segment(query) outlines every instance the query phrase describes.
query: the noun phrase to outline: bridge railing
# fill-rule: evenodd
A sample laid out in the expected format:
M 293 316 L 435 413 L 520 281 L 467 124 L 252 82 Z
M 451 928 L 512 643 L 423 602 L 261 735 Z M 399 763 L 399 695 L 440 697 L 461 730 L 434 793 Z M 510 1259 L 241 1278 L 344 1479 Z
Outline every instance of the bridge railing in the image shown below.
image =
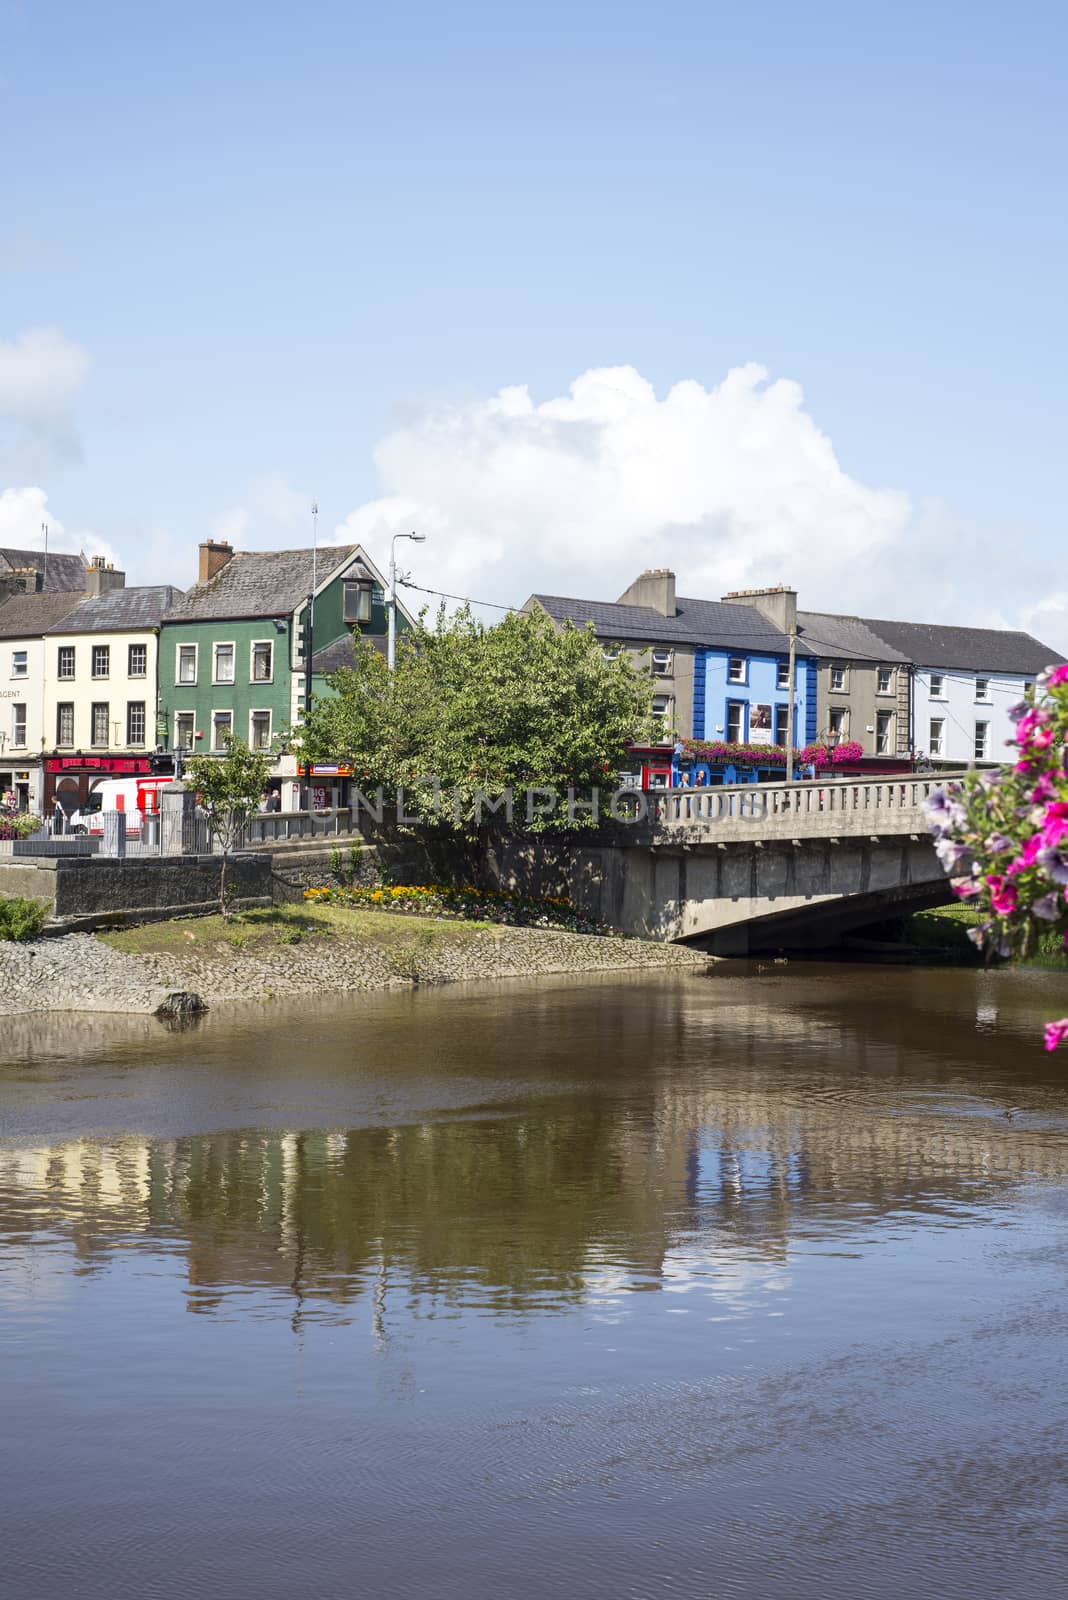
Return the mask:
M 749 784 L 665 791 L 657 796 L 657 823 L 669 827 L 707 827 L 711 829 L 733 821 L 750 825 L 775 819 L 784 824 L 795 821 L 803 827 L 806 819 L 824 833 L 833 819 L 841 819 L 845 831 L 858 831 L 859 826 L 870 821 L 872 833 L 896 824 L 899 832 L 907 822 L 911 831 L 923 824 L 922 804 L 933 791 L 964 776 L 963 772 L 932 775 L 855 780 L 819 779 L 787 783 Z

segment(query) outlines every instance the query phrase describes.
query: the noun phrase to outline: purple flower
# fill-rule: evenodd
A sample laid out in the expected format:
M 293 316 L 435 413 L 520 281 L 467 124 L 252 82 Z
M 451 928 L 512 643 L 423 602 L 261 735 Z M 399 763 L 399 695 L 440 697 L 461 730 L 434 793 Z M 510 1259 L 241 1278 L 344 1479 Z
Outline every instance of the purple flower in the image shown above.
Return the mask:
M 1055 882 L 1064 885 L 1068 885 L 1068 858 L 1058 849 L 1050 847 L 1039 850 L 1036 858 L 1037 864 L 1042 871 Z
M 1043 920 L 1050 921 L 1055 921 L 1059 918 L 1061 911 L 1060 896 L 1054 891 L 1031 903 L 1030 909 L 1033 915 Z
M 948 872 L 952 872 L 970 853 L 968 846 L 942 835 L 937 839 L 934 848 L 944 869 Z
M 1000 853 L 1014 849 L 1013 841 L 1004 834 L 999 832 L 993 832 L 985 841 L 986 848 L 993 853 Z

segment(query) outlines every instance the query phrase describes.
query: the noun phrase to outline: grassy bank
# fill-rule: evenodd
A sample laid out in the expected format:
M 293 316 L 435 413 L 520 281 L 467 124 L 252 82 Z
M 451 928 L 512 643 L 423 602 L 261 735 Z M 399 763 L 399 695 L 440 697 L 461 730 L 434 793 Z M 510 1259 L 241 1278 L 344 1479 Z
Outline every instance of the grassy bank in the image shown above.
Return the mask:
M 957 904 L 916 913 L 896 925 L 895 935 L 902 943 L 920 950 L 960 959 L 963 963 L 979 965 L 988 958 L 968 937 L 968 930 L 983 925 L 987 917 L 976 908 Z M 1068 969 L 1061 933 L 1041 928 L 1037 932 L 1034 949 L 1030 958 L 1020 965 L 1055 969 Z
M 162 956 L 232 957 L 235 952 L 264 957 L 280 947 L 313 946 L 325 942 L 367 945 L 385 953 L 425 952 L 439 945 L 461 948 L 492 927 L 488 922 L 424 918 L 326 904 L 251 909 L 224 919 L 220 915 L 169 920 L 100 933 L 97 937 L 116 950 L 135 955 Z

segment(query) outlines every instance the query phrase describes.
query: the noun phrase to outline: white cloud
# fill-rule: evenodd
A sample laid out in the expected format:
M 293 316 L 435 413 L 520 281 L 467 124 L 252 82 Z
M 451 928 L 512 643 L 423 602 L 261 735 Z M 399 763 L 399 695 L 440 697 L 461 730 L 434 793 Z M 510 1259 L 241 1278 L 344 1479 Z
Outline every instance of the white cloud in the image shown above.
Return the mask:
M 32 328 L 21 333 L 9 342 L 0 341 L 0 444 L 9 463 L 16 463 L 25 474 L 55 463 L 77 458 L 81 452 L 72 412 L 73 398 L 84 382 L 90 367 L 90 356 L 83 347 L 68 340 L 59 328 Z
M 99 555 L 121 567 L 123 563 L 113 548 L 89 530 L 70 530 L 49 510 L 47 492 L 36 485 L 0 490 L 0 547 L 40 550 L 44 548 L 44 525 L 48 524 L 48 549 L 58 552 L 83 552 L 90 557 Z
M 1068 645 L 1068 608 L 1001 581 L 991 593 L 989 563 L 967 559 L 975 547 L 998 542 L 956 522 L 938 503 L 915 504 L 903 490 L 868 486 L 842 470 L 831 442 L 805 408 L 800 386 L 748 363 L 710 389 L 691 379 L 675 384 L 663 398 L 631 367 L 590 370 L 575 380 L 565 395 L 536 404 L 525 387 L 507 387 L 491 398 L 429 411 L 382 439 L 374 456 L 384 494 L 354 510 L 333 532 L 338 543 L 359 537 L 381 566 L 388 560 L 389 535 L 417 528 L 429 542 L 406 556 L 420 582 L 483 599 L 519 604 L 534 590 L 613 600 L 645 566 L 672 566 L 682 593 L 716 598 L 728 588 L 793 582 L 807 608 L 1020 627 L 1042 603 L 1046 643 Z
M 312 544 L 311 509 L 313 496 L 296 490 L 282 474 L 265 474 L 252 482 L 241 502 L 225 511 L 211 526 L 214 538 L 228 540 L 237 546 L 255 549 L 284 548 L 290 544 L 298 548 Z

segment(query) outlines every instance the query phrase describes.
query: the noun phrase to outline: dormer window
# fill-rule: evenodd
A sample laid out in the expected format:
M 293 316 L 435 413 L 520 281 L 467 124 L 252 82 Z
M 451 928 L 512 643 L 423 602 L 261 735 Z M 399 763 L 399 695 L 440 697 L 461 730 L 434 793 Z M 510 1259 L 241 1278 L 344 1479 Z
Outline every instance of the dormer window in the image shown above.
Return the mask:
M 343 622 L 352 625 L 370 622 L 372 617 L 373 583 L 366 580 L 344 581 L 343 588 Z

